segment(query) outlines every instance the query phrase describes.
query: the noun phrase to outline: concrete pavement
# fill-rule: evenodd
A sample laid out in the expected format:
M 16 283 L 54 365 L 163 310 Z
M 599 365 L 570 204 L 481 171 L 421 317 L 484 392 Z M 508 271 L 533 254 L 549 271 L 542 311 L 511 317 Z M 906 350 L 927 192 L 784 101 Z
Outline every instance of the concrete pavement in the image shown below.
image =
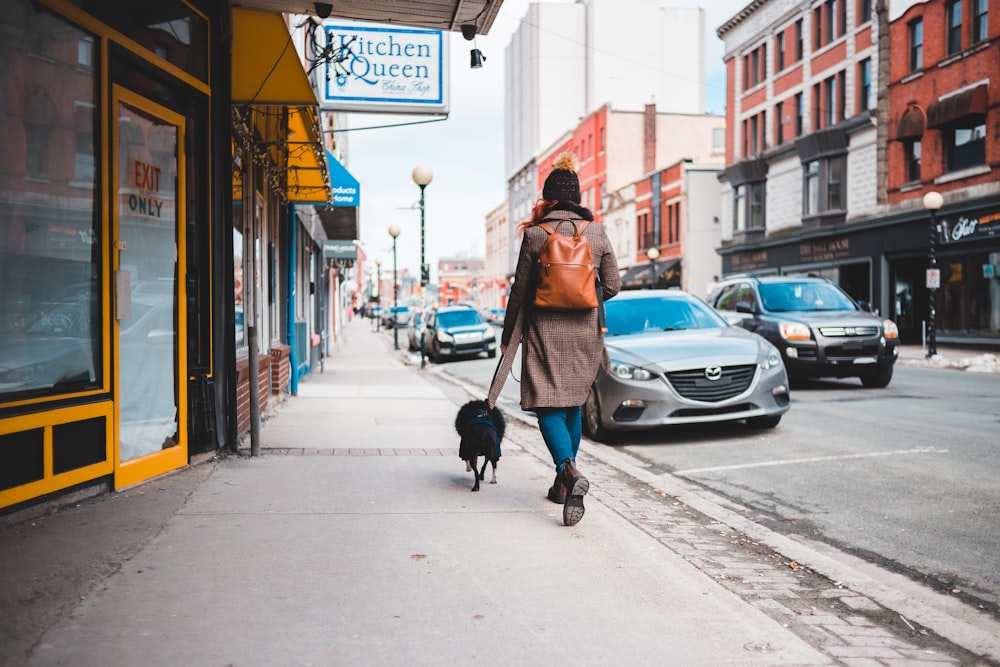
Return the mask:
M 971 610 L 936 606 L 918 587 L 799 544 L 784 543 L 704 491 L 646 475 L 613 449 L 585 443 L 580 466 L 593 482 L 585 519 L 572 529 L 561 525 L 561 508 L 543 497 L 552 477 L 551 463 L 533 423 L 512 418 L 499 468 L 499 483 L 471 494 L 472 477 L 458 458 L 453 414 L 470 393 L 433 372 L 406 366 L 388 336 L 355 319 L 338 349 L 261 428 L 262 457 L 223 457 L 0 533 L 0 592 L 0 602 L 2 665 L 383 665 L 603 663 L 643 665 L 944 665 L 991 664 L 976 655 L 1000 653 L 1000 629 Z

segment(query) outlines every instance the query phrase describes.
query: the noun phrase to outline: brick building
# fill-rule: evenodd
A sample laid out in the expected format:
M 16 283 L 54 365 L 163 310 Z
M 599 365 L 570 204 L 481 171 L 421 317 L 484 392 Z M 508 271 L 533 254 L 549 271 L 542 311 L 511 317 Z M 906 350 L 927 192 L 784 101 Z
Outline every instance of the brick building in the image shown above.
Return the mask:
M 877 3 L 866 0 L 758 0 L 722 25 L 717 32 L 725 43 L 728 88 L 726 169 L 723 185 L 722 263 L 724 274 L 812 272 L 833 279 L 857 299 L 898 322 L 903 342 L 921 342 L 930 304 L 923 274 L 928 266 L 930 213 L 921 206 L 924 193 L 934 190 L 945 195 L 938 219 L 951 238 L 941 237 L 945 289 L 939 290 L 936 323 L 939 340 L 998 344 L 996 281 L 983 278 L 997 262 L 998 200 L 1000 151 L 987 135 L 997 113 L 997 95 L 988 82 L 997 77 L 996 46 L 1000 16 L 990 16 L 986 0 L 941 0 Z

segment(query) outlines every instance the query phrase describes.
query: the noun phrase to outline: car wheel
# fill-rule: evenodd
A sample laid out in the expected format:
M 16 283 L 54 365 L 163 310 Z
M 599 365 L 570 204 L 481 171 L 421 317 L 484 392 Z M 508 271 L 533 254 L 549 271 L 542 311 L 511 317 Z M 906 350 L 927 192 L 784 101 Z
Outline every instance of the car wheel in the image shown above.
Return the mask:
M 746 421 L 748 426 L 755 429 L 770 429 L 775 427 L 781 422 L 782 415 L 773 415 L 748 418 Z
M 600 414 L 599 403 L 594 389 L 592 386 L 582 407 L 582 424 L 583 430 L 587 436 L 596 441 L 605 442 L 609 439 L 610 435 L 608 431 L 602 425 Z
M 864 387 L 869 388 L 884 388 L 889 385 L 893 375 L 893 365 L 885 365 L 887 366 L 878 367 L 873 371 L 859 376 Z

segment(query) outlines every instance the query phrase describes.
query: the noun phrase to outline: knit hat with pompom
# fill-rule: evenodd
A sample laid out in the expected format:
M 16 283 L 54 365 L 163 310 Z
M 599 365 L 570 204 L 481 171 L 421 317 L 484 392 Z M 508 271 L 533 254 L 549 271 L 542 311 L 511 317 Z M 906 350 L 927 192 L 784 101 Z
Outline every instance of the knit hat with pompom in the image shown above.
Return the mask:
M 578 204 L 581 202 L 581 196 L 579 182 L 576 172 L 577 162 L 574 154 L 568 151 L 559 155 L 553 163 L 553 169 L 544 182 L 542 195 L 545 200 L 571 202 Z

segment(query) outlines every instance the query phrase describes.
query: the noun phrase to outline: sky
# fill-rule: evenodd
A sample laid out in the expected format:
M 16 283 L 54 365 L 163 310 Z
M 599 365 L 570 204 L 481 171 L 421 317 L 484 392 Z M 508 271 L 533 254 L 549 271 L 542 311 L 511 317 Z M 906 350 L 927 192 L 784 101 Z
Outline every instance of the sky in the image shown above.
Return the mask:
M 506 185 L 504 169 L 504 51 L 528 8 L 529 0 L 504 0 L 488 35 L 477 36 L 476 45 L 487 58 L 481 70 L 469 68 L 469 52 L 473 45 L 457 33 L 450 35 L 450 113 L 447 120 L 422 123 L 428 117 L 408 115 L 349 114 L 347 125 L 350 129 L 338 139 L 347 142 L 347 168 L 360 183 L 359 239 L 370 262 L 380 257 L 383 269 L 392 266 L 392 239 L 387 230 L 395 223 L 402 230 L 397 240 L 397 267 L 417 277 L 420 260 L 420 190 L 411 178 L 413 168 L 421 164 L 431 168 L 434 180 L 425 188 L 425 254 L 431 269 L 431 281 L 437 281 L 437 260 L 450 257 L 485 257 L 485 216 L 505 201 Z M 715 30 L 745 6 L 750 0 L 714 0 L 707 2 L 660 0 L 662 6 L 688 7 L 702 5 L 706 15 L 706 111 L 722 115 L 725 107 L 723 45 Z

